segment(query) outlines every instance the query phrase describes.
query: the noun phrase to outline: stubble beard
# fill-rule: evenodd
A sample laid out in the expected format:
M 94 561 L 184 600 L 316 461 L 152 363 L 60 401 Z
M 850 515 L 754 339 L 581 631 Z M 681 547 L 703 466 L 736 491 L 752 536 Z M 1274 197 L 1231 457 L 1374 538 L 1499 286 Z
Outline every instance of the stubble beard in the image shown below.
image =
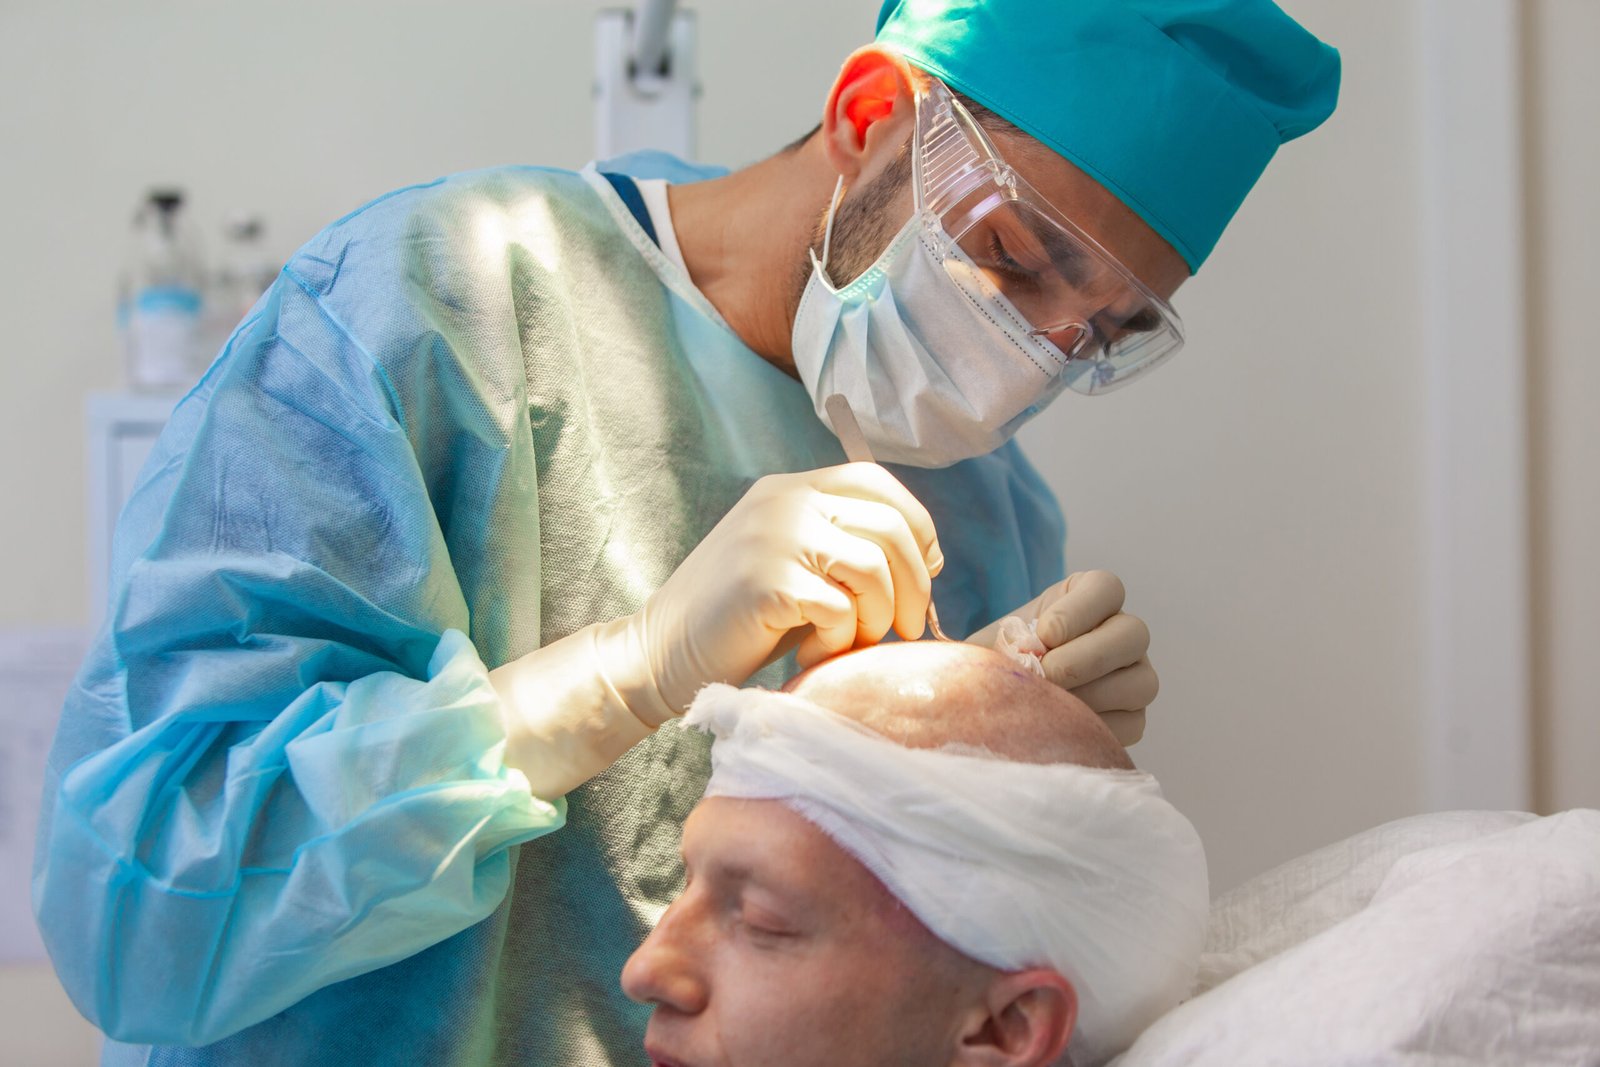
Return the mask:
M 846 194 L 837 209 L 825 272 L 836 288 L 847 285 L 869 269 L 904 225 L 906 218 L 897 216 L 894 206 L 912 178 L 908 142 L 885 169 L 853 195 Z M 790 287 L 790 328 L 813 270 L 810 254 L 803 254 L 795 266 Z M 821 258 L 829 208 L 825 205 L 816 218 L 807 248 Z

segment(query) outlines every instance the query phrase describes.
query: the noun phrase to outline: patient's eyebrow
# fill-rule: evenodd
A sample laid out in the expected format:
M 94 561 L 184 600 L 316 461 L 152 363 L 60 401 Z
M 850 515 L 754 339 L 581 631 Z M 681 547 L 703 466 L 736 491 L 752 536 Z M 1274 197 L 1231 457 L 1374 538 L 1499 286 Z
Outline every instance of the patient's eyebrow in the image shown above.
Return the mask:
M 699 876 L 714 878 L 720 882 L 740 884 L 756 881 L 762 881 L 760 874 L 752 865 L 744 861 L 714 856 L 696 865 L 689 850 L 680 846 L 679 853 L 684 864 L 686 875 L 698 872 Z
M 709 872 L 726 881 L 742 883 L 754 880 L 759 880 L 757 872 L 749 865 L 743 862 L 717 859 L 708 864 Z
M 794 919 L 813 913 L 818 902 L 815 890 L 780 873 L 764 870 L 740 860 L 715 858 L 703 865 L 698 877 L 707 878 L 718 893 L 742 894 L 749 890 L 756 890 L 774 906 L 781 908 Z

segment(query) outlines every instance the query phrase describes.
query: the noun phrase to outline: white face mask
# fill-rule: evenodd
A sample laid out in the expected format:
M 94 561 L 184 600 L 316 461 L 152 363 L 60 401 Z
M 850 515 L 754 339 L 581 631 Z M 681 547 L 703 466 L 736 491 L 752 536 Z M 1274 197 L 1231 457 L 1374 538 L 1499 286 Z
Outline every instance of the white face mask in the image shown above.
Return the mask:
M 821 420 L 833 429 L 823 404 L 835 392 L 847 397 L 878 460 L 924 467 L 943 467 L 997 449 L 1065 387 L 1071 374 L 1089 370 L 1087 362 L 1070 363 L 1057 348 L 1030 335 L 1026 321 L 944 231 L 932 211 L 912 216 L 870 268 L 842 289 L 834 289 L 825 268 L 839 196 L 837 189 L 826 227 L 822 260 L 812 253 L 813 271 L 798 308 L 792 335 L 793 359 Z

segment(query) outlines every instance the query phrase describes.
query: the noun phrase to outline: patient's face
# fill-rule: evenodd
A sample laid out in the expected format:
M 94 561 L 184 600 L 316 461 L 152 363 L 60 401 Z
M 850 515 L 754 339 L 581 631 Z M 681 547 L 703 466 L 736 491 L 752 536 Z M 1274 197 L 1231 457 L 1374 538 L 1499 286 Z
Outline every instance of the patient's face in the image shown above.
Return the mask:
M 672 1067 L 948 1065 L 981 1010 L 982 993 L 999 973 L 958 953 L 932 935 L 869 871 L 809 822 L 778 801 L 712 798 L 702 801 L 685 824 L 682 846 L 688 885 L 623 971 L 622 986 L 630 998 L 655 1005 L 645 1044 L 655 1063 Z M 826 661 L 785 687 L 909 747 L 935 747 L 952 742 L 983 746 L 1012 759 L 1130 767 L 1125 753 L 1095 713 L 1067 693 L 1041 682 L 986 650 L 927 642 L 881 646 Z
M 629 997 L 655 1005 L 645 1044 L 653 1063 L 673 1067 L 845 1067 L 902 1064 L 927 1067 L 949 1063 L 961 1009 L 989 971 L 936 940 L 870 873 L 810 823 L 777 801 L 709 798 L 698 806 L 685 825 L 682 849 L 689 883 L 624 969 L 621 982 Z

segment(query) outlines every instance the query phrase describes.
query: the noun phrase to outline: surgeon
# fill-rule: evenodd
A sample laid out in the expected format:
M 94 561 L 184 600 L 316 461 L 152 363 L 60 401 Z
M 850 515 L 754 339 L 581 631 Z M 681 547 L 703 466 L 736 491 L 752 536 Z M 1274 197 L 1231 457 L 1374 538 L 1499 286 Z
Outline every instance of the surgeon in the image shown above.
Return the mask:
M 1044 669 L 1132 741 L 1156 687 L 1145 631 L 1110 574 L 1062 577 L 1063 519 L 1010 435 L 1064 390 L 1093 395 L 1139 377 L 1174 353 L 1183 335 L 1168 297 L 1201 263 L 1278 146 L 1326 118 L 1337 96 L 1338 56 L 1264 0 L 901 0 L 880 11 L 876 41 L 847 58 L 810 137 L 731 175 L 642 156 L 573 172 L 504 167 L 395 191 L 337 221 L 298 252 L 173 416 L 118 525 L 108 623 L 70 693 L 49 763 L 34 882 L 35 911 L 58 974 L 79 1009 L 106 1032 L 108 1064 L 606 1064 L 635 1062 L 647 1014 L 618 991 L 615 976 L 682 883 L 675 842 L 709 772 L 704 739 L 662 726 L 703 687 L 921 630 L 931 594 L 947 631 L 986 641 L 983 624 L 1025 605 L 1047 647 Z M 845 395 L 883 466 L 845 463 L 823 402 Z

